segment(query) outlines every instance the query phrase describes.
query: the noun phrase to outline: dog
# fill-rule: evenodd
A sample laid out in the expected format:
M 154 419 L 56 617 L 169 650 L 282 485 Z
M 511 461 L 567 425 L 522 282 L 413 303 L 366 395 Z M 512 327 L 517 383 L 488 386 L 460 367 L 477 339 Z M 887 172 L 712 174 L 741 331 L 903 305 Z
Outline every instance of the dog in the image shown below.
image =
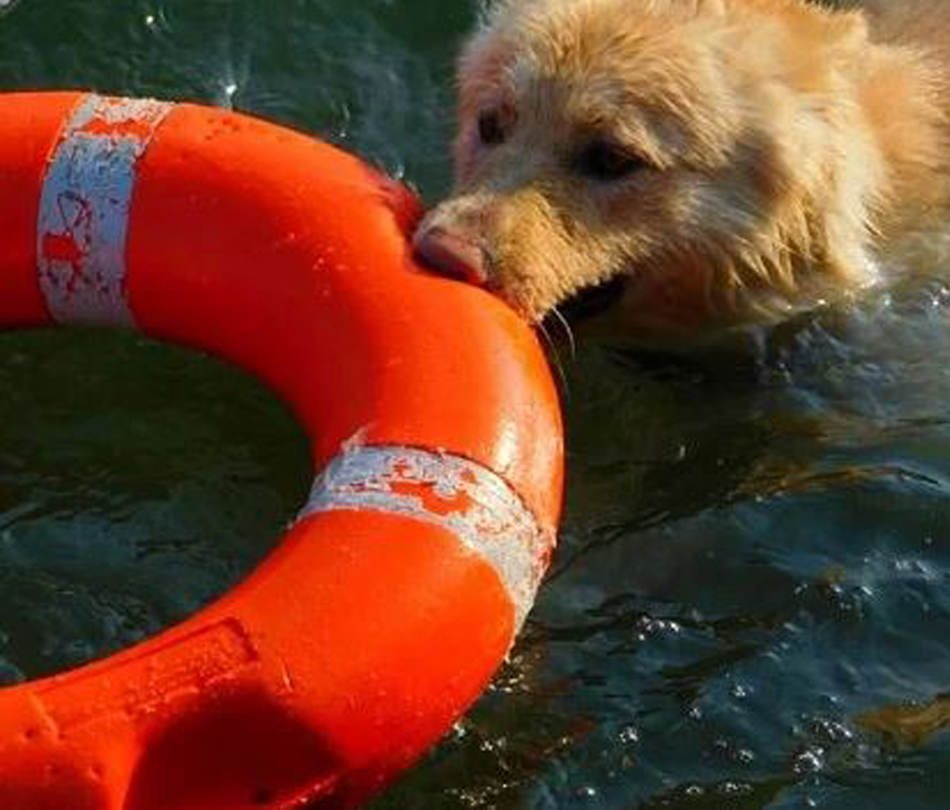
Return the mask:
M 585 291 L 610 287 L 619 292 L 618 317 L 626 333 L 654 343 L 693 341 L 752 324 L 771 324 L 816 305 L 850 296 L 883 280 L 878 249 L 897 233 L 947 201 L 950 154 L 950 3 L 945 0 L 891 0 L 868 6 L 832 9 L 803 0 L 498 0 L 463 49 L 458 66 L 458 133 L 454 147 L 455 187 L 423 220 L 414 237 L 415 255 L 432 269 L 491 289 L 534 323 Z

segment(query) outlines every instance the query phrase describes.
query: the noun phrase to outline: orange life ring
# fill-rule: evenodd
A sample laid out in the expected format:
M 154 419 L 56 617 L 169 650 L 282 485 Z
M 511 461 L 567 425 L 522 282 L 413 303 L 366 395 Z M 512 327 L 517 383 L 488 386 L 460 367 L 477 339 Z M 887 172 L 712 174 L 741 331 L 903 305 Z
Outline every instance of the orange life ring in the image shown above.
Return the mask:
M 6 810 L 191 810 L 352 805 L 376 791 L 429 747 L 476 697 L 505 655 L 531 602 L 552 546 L 561 497 L 562 440 L 556 394 L 534 335 L 506 307 L 481 290 L 420 272 L 407 252 L 406 233 L 419 214 L 414 195 L 337 149 L 276 126 L 217 109 L 73 93 L 0 95 L 0 328 L 69 323 L 130 325 L 160 339 L 202 348 L 256 373 L 289 402 L 309 433 L 317 477 L 308 505 L 275 550 L 245 582 L 188 621 L 120 654 L 60 675 L 0 689 L 0 806 Z

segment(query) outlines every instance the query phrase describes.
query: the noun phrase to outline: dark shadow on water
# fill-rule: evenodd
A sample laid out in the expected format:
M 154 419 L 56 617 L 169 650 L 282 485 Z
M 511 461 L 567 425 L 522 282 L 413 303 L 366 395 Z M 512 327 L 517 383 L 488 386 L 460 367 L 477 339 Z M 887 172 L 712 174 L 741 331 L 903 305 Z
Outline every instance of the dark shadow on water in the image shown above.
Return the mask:
M 71 330 L 0 334 L 0 681 L 9 682 L 57 672 L 120 649 L 181 620 L 240 581 L 270 549 L 305 496 L 310 477 L 307 444 L 298 425 L 272 394 L 245 374 L 202 355 L 111 332 Z

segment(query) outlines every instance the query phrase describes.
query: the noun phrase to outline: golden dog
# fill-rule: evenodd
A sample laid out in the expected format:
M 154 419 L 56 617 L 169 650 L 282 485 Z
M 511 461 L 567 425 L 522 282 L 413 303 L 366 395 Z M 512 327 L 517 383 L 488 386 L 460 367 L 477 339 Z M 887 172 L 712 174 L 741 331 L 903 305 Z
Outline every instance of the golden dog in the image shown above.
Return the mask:
M 738 325 L 771 321 L 876 283 L 881 275 L 874 251 L 885 237 L 946 197 L 950 100 L 950 2 L 946 0 L 891 0 L 875 8 L 831 10 L 800 0 L 498 0 L 460 56 L 456 190 L 427 216 L 415 236 L 416 253 L 435 269 L 493 289 L 532 322 L 587 288 L 621 277 L 626 281 L 619 310 L 626 330 L 652 340 L 701 337 Z

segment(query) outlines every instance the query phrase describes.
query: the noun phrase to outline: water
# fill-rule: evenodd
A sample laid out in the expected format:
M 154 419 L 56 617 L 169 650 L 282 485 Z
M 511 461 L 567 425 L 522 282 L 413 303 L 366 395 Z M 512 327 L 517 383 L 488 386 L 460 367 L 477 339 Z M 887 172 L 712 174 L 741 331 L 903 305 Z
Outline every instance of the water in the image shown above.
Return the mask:
M 950 590 L 950 289 L 929 280 L 872 299 L 853 312 L 820 312 L 775 331 L 757 358 L 714 357 L 691 363 L 633 354 L 598 339 L 582 340 L 576 359 L 562 350 L 570 454 L 567 511 L 555 567 L 510 661 L 474 710 L 423 763 L 376 803 L 379 808 L 447 807 L 610 808 L 942 808 L 950 805 Z M 41 333 L 4 335 L 0 350 L 0 678 L 54 669 L 134 640 L 195 608 L 251 569 L 304 495 L 307 473 L 303 440 L 282 409 L 254 384 L 208 360 L 126 337 Z M 24 0 L 0 18 L 0 85 L 7 87 L 90 86 L 105 92 L 173 96 L 238 107 L 332 138 L 410 180 L 434 198 L 446 188 L 451 55 L 475 11 L 469 2 L 212 1 Z M 945 242 L 909 246 L 907 264 L 950 267 Z
M 286 410 L 261 385 L 211 359 L 136 337 L 101 331 L 38 331 L 0 334 L 0 516 L 0 683 L 53 672 L 124 647 L 190 614 L 244 576 L 261 559 L 305 495 L 309 464 L 302 432 Z

